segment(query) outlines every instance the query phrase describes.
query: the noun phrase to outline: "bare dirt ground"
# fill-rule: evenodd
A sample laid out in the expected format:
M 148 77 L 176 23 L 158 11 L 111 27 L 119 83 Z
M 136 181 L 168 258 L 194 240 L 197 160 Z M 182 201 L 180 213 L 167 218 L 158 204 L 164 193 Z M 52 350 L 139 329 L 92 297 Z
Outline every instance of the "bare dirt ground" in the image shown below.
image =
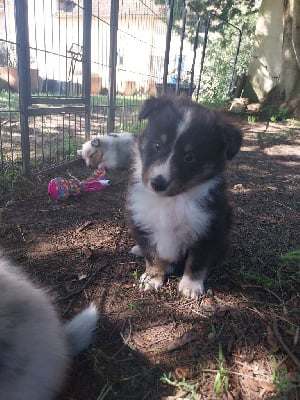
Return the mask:
M 35 282 L 48 288 L 55 297 L 55 304 L 62 319 L 68 319 L 92 301 L 99 305 L 100 319 L 93 346 L 75 360 L 60 400 L 142 399 L 246 399 L 300 399 L 300 274 L 299 261 L 288 261 L 281 257 L 287 252 L 299 248 L 300 226 L 300 129 L 281 123 L 244 123 L 245 136 L 242 150 L 228 166 L 228 187 L 235 214 L 232 252 L 224 265 L 210 275 L 206 284 L 207 293 L 198 301 L 182 298 L 177 292 L 178 278 L 170 279 L 159 293 L 141 293 L 138 288 L 138 278 L 143 270 L 143 260 L 128 254 L 133 242 L 126 226 L 124 209 L 128 172 L 106 172 L 111 184 L 106 190 L 72 197 L 60 202 L 50 200 L 47 193 L 48 182 L 55 176 L 68 177 L 68 173 L 83 179 L 90 174 L 81 160 L 70 166 L 36 178 L 20 187 L 13 201 L 3 196 L 1 207 L 1 224 L 0 245 L 8 255 L 25 269 Z

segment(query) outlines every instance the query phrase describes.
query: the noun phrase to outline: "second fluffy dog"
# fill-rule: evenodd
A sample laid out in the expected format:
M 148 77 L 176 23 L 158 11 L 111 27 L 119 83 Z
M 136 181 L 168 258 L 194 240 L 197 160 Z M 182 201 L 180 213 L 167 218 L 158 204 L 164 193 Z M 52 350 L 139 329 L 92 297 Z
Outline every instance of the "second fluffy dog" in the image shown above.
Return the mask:
M 47 294 L 41 289 L 34 286 L 23 273 L 0 254 L 0 397 L 4 400 L 47 400 L 54 399 L 61 388 L 64 381 L 71 358 L 89 345 L 91 341 L 93 332 L 95 330 L 98 316 L 96 308 L 92 305 L 78 315 L 71 321 L 64 325 L 60 322 Z
M 88 167 L 96 169 L 102 166 L 109 169 L 128 169 L 131 165 L 135 140 L 135 135 L 129 132 L 124 132 L 119 134 L 115 133 L 111 133 L 105 136 L 100 136 L 92 139 L 82 145 L 82 149 L 76 152 L 82 157 Z
M 134 164 L 134 170 L 129 189 L 127 200 L 128 220 L 131 231 L 137 245 L 133 247 L 132 252 L 145 258 L 146 270 L 141 279 L 141 287 L 145 290 L 157 289 L 162 286 L 166 274 L 176 267 L 184 270 L 179 286 L 179 291 L 193 298 L 204 292 L 204 281 L 209 270 L 224 259 L 228 248 L 231 220 L 231 208 L 226 197 L 226 186 L 224 172 L 227 160 L 231 160 L 239 150 L 242 142 L 242 133 L 238 128 L 223 120 L 218 113 L 185 98 L 160 97 L 146 100 L 140 112 L 140 119 L 149 119 L 146 127 L 140 136 Z

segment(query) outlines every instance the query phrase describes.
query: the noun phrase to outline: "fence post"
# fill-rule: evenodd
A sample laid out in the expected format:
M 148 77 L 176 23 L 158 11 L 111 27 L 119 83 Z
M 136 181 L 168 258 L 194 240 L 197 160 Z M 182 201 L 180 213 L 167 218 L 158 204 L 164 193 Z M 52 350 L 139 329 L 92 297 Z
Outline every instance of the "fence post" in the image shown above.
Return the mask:
M 163 84 L 163 93 L 167 93 L 167 83 L 168 71 L 169 61 L 170 47 L 172 31 L 173 22 L 174 6 L 174 0 L 170 0 L 169 2 L 168 19 L 167 24 L 166 43 L 165 52 L 164 63 Z
M 189 95 L 191 98 L 193 93 L 194 87 L 194 81 L 195 65 L 197 53 L 197 51 L 199 43 L 199 36 L 201 21 L 200 15 L 190 6 L 191 9 L 195 12 L 197 16 L 196 31 L 193 48 L 193 58 L 191 70 L 190 84 L 189 91 Z
M 186 0 L 183 0 L 182 17 L 182 23 L 180 37 L 180 52 L 178 61 L 177 74 L 176 89 L 176 93 L 178 96 L 180 87 L 181 77 L 182 61 L 183 47 L 185 35 L 186 21 L 187 11 L 187 7 L 185 1 Z
M 118 24 L 119 4 L 119 0 L 111 0 L 110 28 L 110 45 L 109 68 L 109 102 L 108 107 L 107 132 L 113 132 L 115 128 L 115 119 L 116 97 L 116 75 L 117 53 L 117 42 Z
M 82 75 L 83 73 L 83 98 L 85 106 L 85 137 L 87 141 L 90 136 L 90 115 L 91 93 L 91 35 L 92 13 L 92 0 L 84 0 L 83 21 L 83 62 L 82 66 L 83 70 Z
M 20 117 L 21 139 L 22 163 L 23 172 L 25 176 L 30 176 L 30 147 L 29 136 L 28 113 L 28 108 L 31 101 L 31 89 L 30 66 L 29 36 L 28 31 L 28 7 L 27 0 L 15 0 L 14 4 L 15 6 L 15 15 L 16 37 L 17 62 L 19 82 L 19 99 Z
M 209 11 L 207 20 L 206 22 L 204 35 L 202 52 L 200 66 L 199 78 L 198 83 L 196 98 L 197 103 L 199 99 L 200 88 L 203 70 L 207 44 L 208 39 L 208 35 L 211 19 L 211 11 L 210 13 Z

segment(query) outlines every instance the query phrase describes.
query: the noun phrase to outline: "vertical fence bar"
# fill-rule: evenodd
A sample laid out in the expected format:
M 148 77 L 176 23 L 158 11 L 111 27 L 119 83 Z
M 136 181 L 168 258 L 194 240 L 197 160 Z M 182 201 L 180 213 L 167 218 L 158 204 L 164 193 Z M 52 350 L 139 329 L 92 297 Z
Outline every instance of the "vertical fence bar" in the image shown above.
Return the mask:
M 193 96 L 192 95 L 194 88 L 194 77 L 195 65 L 197 53 L 197 51 L 199 43 L 199 34 L 201 22 L 200 15 L 197 13 L 196 12 L 197 17 L 196 30 L 195 39 L 194 37 L 193 54 L 193 58 L 191 70 L 191 74 L 189 90 L 189 96 Z
M 182 24 L 180 36 L 180 50 L 178 62 L 177 73 L 176 90 L 176 94 L 179 94 L 179 92 L 181 77 L 182 61 L 183 47 L 185 35 L 186 20 L 187 12 L 187 7 L 185 1 L 186 0 L 183 0 L 182 17 Z
M 83 98 L 85 106 L 85 137 L 87 141 L 90 136 L 90 118 L 91 96 L 91 35 L 92 13 L 92 0 L 84 0 L 83 21 L 83 62 L 82 66 L 83 82 Z
M 166 93 L 167 89 L 167 84 L 168 70 L 169 62 L 170 48 L 172 32 L 173 21 L 174 9 L 174 0 L 170 0 L 169 2 L 168 19 L 167 24 L 166 43 L 165 52 L 164 63 L 163 84 L 163 93 Z
M 107 132 L 113 132 L 115 127 L 115 119 L 116 97 L 116 75 L 117 53 L 117 44 L 118 24 L 119 4 L 119 0 L 111 0 L 110 23 L 110 45 L 109 68 L 109 96 L 108 107 Z
M 206 22 L 204 35 L 202 52 L 200 66 L 199 78 L 198 83 L 196 98 L 196 101 L 198 101 L 199 97 L 201 81 L 202 77 L 203 70 L 207 44 L 208 39 L 208 35 L 211 19 L 211 14 L 209 11 L 208 17 Z
M 22 159 L 23 175 L 30 176 L 30 146 L 29 137 L 28 114 L 28 108 L 31 101 L 31 89 L 30 66 L 29 38 L 28 29 L 28 7 L 27 0 L 15 0 L 15 17 L 17 52 L 17 60 L 19 83 L 19 97 L 20 117 L 21 137 Z
M 243 25 L 242 29 L 237 28 L 239 32 L 239 35 L 237 47 L 236 49 L 234 63 L 232 68 L 232 72 L 231 79 L 228 92 L 231 96 L 234 90 L 234 89 L 233 85 L 236 68 L 237 63 L 239 54 L 242 37 L 242 34 L 244 27 Z

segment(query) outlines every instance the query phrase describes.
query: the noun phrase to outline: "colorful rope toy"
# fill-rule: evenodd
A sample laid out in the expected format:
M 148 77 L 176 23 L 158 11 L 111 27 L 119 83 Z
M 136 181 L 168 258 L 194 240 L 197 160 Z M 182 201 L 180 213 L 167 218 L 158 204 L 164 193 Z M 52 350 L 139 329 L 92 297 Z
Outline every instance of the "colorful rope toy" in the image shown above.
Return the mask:
M 108 180 L 103 179 L 105 175 L 105 170 L 103 167 L 94 171 L 86 180 L 82 181 L 76 178 L 72 178 L 68 179 L 60 177 L 57 177 L 51 180 L 48 186 L 48 194 L 52 197 L 58 200 L 63 200 L 71 196 L 76 196 L 83 192 L 92 192 L 105 189 L 109 182 Z

